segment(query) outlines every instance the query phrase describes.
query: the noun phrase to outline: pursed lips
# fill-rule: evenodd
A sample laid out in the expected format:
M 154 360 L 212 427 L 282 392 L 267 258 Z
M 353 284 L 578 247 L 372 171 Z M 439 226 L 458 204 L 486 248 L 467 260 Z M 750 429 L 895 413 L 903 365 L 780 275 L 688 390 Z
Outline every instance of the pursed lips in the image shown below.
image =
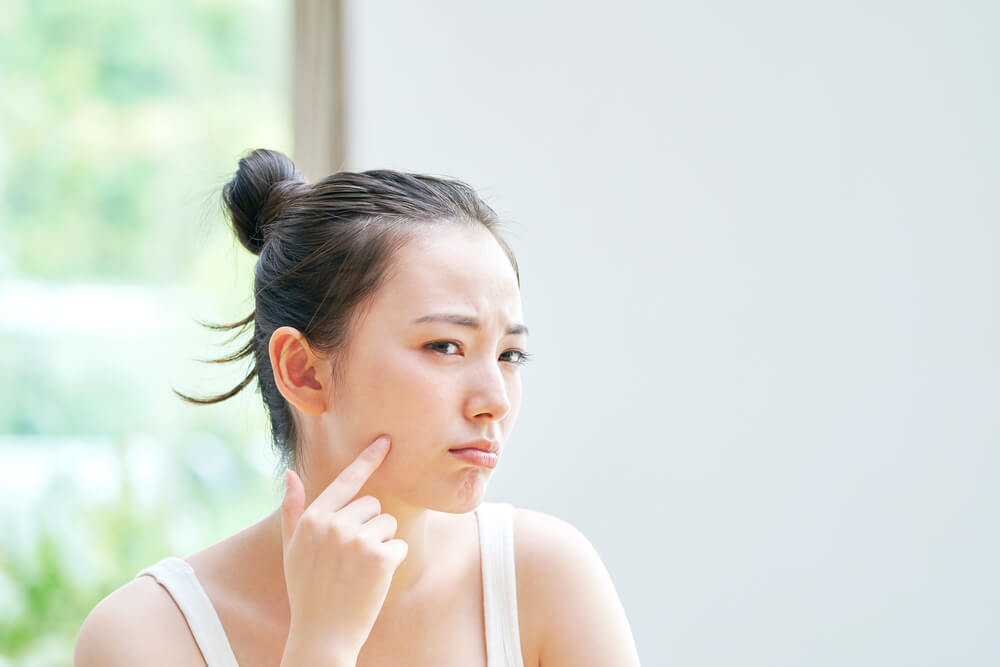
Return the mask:
M 495 440 L 482 439 L 466 443 L 449 450 L 452 451 L 456 451 L 464 449 L 475 449 L 490 453 L 499 453 L 499 441 Z

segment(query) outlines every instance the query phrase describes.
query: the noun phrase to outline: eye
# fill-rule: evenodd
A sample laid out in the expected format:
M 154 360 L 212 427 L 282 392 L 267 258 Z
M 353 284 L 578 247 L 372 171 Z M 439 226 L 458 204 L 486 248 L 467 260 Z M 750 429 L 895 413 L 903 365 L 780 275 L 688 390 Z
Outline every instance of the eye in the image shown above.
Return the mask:
M 514 349 L 512 350 L 507 350 L 502 354 L 508 354 L 512 353 L 518 356 L 512 363 L 521 366 L 527 364 L 530 359 L 532 355 L 526 352 L 521 350 Z
M 449 349 L 453 347 L 461 352 L 461 345 L 454 341 L 437 341 L 427 344 L 425 347 L 436 351 L 446 356 L 454 356 L 442 350 L 442 348 Z M 512 349 L 504 352 L 501 356 L 513 354 L 516 355 L 514 360 L 508 360 L 508 362 L 519 366 L 523 366 L 528 362 L 532 355 L 522 350 Z
M 459 344 L 453 341 L 437 341 L 424 346 L 431 349 L 435 349 L 440 352 L 435 346 L 444 346 L 442 347 L 454 346 L 460 350 L 461 348 Z M 443 351 L 442 354 L 446 354 L 446 356 L 452 356 L 445 353 Z

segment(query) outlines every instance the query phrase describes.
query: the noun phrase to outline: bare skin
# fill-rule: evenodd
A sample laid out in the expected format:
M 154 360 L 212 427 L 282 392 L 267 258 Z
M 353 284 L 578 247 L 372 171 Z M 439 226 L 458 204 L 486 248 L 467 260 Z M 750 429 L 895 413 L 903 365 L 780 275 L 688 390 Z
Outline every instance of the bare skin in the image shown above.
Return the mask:
M 526 333 L 508 331 L 523 322 L 520 295 L 514 271 L 502 249 L 486 230 L 445 224 L 421 235 L 397 252 L 391 275 L 353 330 L 343 384 L 334 387 L 329 360 L 311 348 L 299 332 L 284 326 L 271 337 L 270 350 L 277 386 L 294 410 L 301 453 L 296 471 L 303 483 L 307 507 L 380 433 L 391 437 L 391 450 L 357 495 L 373 495 L 397 522 L 395 537 L 406 541 L 408 553 L 395 572 L 381 611 L 355 663 L 361 667 L 381 665 L 486 665 L 478 528 L 473 510 L 482 503 L 493 470 L 459 460 L 448 449 L 482 438 L 501 442 L 500 459 L 521 405 L 521 382 L 518 350 L 527 349 Z M 526 667 L 596 664 L 638 665 L 633 640 L 612 584 L 589 542 L 564 521 L 530 510 L 517 509 L 513 518 L 521 647 Z M 252 526 L 187 558 L 216 608 L 240 666 L 280 664 L 290 629 L 289 601 L 284 576 L 280 507 Z M 204 664 L 188 632 L 181 642 L 186 625 L 168 594 L 150 577 L 141 577 L 116 591 L 90 614 L 78 640 L 76 665 L 122 664 L 156 655 L 166 664 Z M 413 322 L 430 314 L 457 314 L 479 322 L 479 328 L 444 321 Z M 149 613 L 141 625 L 124 611 L 141 605 Z M 146 634 L 145 642 L 123 643 L 120 637 Z M 149 627 L 166 628 L 161 635 L 149 636 Z
M 482 615 L 482 584 L 475 517 L 471 514 L 461 516 L 441 515 L 434 524 L 434 537 L 439 536 L 440 555 L 418 589 L 411 591 L 408 605 L 383 609 L 357 662 L 358 666 L 411 664 L 418 665 L 485 665 L 485 639 Z M 288 603 L 283 580 L 267 579 L 260 575 L 270 567 L 281 567 L 280 516 L 276 511 L 244 531 L 187 558 L 217 610 L 240 666 L 276 665 L 280 663 L 289 629 Z M 525 590 L 519 597 L 522 650 L 526 665 L 535 666 L 538 662 L 529 626 L 532 611 L 524 605 L 530 598 L 530 590 Z M 270 590 L 263 588 L 268 582 L 275 586 Z M 531 583 L 525 578 L 519 588 Z

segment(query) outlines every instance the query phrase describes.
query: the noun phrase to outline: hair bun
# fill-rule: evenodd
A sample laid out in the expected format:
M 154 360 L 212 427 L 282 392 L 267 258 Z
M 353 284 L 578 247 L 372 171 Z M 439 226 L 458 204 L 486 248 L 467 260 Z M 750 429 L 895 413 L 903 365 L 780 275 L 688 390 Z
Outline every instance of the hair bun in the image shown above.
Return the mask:
M 291 159 L 281 152 L 258 148 L 239 160 L 238 169 L 231 180 L 222 188 L 222 198 L 234 231 L 241 242 L 250 251 L 258 256 L 267 238 L 268 227 L 291 197 L 306 181 L 296 168 Z

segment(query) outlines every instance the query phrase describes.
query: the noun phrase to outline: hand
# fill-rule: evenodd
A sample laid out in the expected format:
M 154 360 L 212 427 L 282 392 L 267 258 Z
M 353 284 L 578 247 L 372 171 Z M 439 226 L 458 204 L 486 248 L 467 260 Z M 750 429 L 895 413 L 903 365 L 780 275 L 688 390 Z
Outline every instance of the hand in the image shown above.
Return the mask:
M 397 528 L 396 517 L 381 513 L 380 501 L 370 495 L 352 500 L 384 459 L 390 447 L 389 438 L 382 435 L 372 443 L 327 486 L 306 509 L 303 483 L 294 471 L 286 469 L 286 493 L 282 506 L 281 522 L 284 558 L 284 574 L 290 605 L 290 626 L 286 655 L 292 649 L 313 655 L 326 655 L 337 659 L 356 658 L 368 637 L 385 600 L 392 577 L 408 553 L 407 542 L 394 538 Z

